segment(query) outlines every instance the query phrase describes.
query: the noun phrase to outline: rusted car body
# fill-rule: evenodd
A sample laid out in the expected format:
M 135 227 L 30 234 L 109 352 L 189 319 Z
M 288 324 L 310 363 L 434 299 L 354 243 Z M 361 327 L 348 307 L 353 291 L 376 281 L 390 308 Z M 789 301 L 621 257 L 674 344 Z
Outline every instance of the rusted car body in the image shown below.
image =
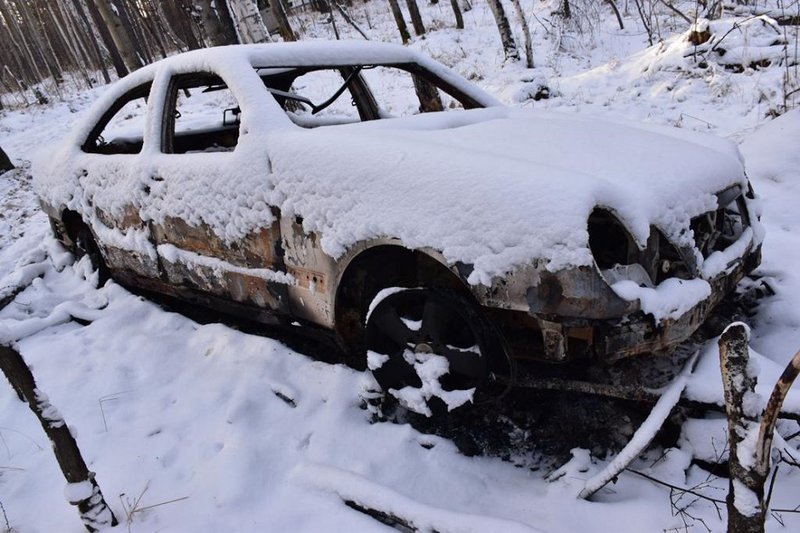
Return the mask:
M 611 361 L 642 353 L 665 351 L 691 336 L 712 309 L 748 273 L 760 263 L 760 238 L 752 231 L 758 221 L 750 203 L 754 195 L 742 182 L 717 192 L 717 206 L 692 218 L 690 238 L 677 245 L 655 226 L 644 243 L 636 241 L 611 209 L 595 207 L 586 223 L 594 263 L 552 270 L 548 261 L 535 257 L 487 283 L 474 283 L 472 263 L 454 260 L 433 246 L 409 246 L 401 239 L 387 234 L 359 240 L 337 255 L 325 252 L 319 231 L 309 230 L 300 212 L 283 213 L 279 205 L 260 206 L 265 223 L 257 224 L 232 240 L 221 233 L 211 221 L 191 214 L 191 203 L 187 201 L 186 215 L 158 215 L 149 201 L 182 172 L 180 154 L 203 151 L 205 173 L 223 175 L 230 171 L 230 153 L 244 152 L 243 141 L 235 142 L 248 123 L 238 121 L 239 108 L 219 109 L 222 123 L 215 128 L 176 133 L 174 104 L 181 91 L 231 89 L 239 101 L 247 100 L 250 89 L 244 90 L 226 75 L 198 62 L 178 63 L 165 60 L 113 89 L 97 107 L 95 118 L 76 130 L 70 150 L 80 158 L 70 169 L 69 179 L 50 169 L 39 192 L 58 180 L 70 181 L 70 194 L 54 195 L 42 192 L 42 207 L 50 219 L 54 233 L 65 246 L 73 250 L 95 246 L 111 276 L 122 284 L 158 292 L 266 323 L 300 323 L 330 333 L 349 350 L 358 352 L 370 301 L 385 287 L 433 287 L 457 293 L 476 306 L 502 339 L 503 351 L 513 358 L 561 362 L 582 358 Z M 362 46 L 352 59 L 312 49 L 253 66 L 277 109 L 314 105 L 294 92 L 297 76 L 321 69 L 337 70 L 362 122 L 383 118 L 362 75 L 376 64 L 394 66 L 412 75 L 421 111 L 438 111 L 442 107 L 431 97 L 430 86 L 447 93 L 465 110 L 497 106 L 496 101 L 452 76 L 420 63 L 414 54 L 401 61 L 395 55 L 409 52 Z M 633 269 L 646 277 L 646 285 L 656 287 L 666 279 L 707 279 L 711 292 L 686 311 L 657 319 L 643 309 L 640 300 L 622 298 L 612 287 L 614 273 Z M 100 133 L 127 100 L 145 94 L 148 98 L 143 138 L 104 139 Z M 140 170 L 128 172 L 128 198 L 103 199 L 104 173 L 124 172 L 126 165 Z M 702 272 L 705 259 L 726 252 L 725 265 L 709 277 Z M 270 162 L 262 157 L 251 162 L 256 171 L 268 174 Z

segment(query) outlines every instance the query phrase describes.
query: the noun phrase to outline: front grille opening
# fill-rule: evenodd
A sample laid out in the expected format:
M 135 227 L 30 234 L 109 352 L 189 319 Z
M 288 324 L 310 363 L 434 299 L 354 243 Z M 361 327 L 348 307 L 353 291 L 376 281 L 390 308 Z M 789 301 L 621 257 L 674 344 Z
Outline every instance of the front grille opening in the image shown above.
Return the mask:
M 746 206 L 744 198 L 740 195 L 722 207 L 714 211 L 710 211 L 692 219 L 691 226 L 694 236 L 695 245 L 705 259 L 716 251 L 722 251 L 739 239 L 749 223 Z
M 614 214 L 605 209 L 595 208 L 590 215 L 588 221 L 589 245 L 597 266 L 602 270 L 608 269 L 618 265 L 627 265 L 637 262 L 639 253 L 638 249 L 631 235 Z
M 667 238 L 661 231 L 651 227 L 651 240 L 648 241 L 648 246 L 652 240 L 656 241 L 654 261 L 650 264 L 651 272 L 651 276 L 657 285 L 668 278 L 692 279 L 692 273 L 687 265 L 684 257 L 681 253 Z

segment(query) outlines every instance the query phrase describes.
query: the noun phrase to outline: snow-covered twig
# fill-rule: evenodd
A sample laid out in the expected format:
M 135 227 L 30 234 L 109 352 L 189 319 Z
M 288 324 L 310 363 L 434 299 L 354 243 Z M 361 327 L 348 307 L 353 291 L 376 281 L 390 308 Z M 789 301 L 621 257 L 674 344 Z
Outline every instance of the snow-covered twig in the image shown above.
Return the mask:
M 649 415 L 633 436 L 630 441 L 603 470 L 588 480 L 579 495 L 581 498 L 588 499 L 622 472 L 653 439 L 669 415 L 673 407 L 678 403 L 699 355 L 699 351 L 693 354 L 687 362 L 681 372 L 664 391 Z

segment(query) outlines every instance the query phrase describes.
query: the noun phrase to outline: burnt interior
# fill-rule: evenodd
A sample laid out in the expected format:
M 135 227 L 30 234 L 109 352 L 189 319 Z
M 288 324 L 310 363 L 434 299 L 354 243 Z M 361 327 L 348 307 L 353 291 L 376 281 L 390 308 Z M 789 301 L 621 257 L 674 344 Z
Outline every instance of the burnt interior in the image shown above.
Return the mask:
M 606 209 L 597 207 L 593 210 L 588 219 L 589 245 L 596 263 L 601 270 L 612 268 L 616 265 L 627 265 L 637 262 L 638 256 L 638 250 L 632 236 L 613 213 Z
M 691 228 L 693 232 L 695 244 L 697 248 L 705 258 L 717 251 L 722 251 L 738 239 L 749 224 L 748 216 L 744 198 L 738 185 L 729 188 L 717 194 L 719 208 L 705 213 L 691 220 Z

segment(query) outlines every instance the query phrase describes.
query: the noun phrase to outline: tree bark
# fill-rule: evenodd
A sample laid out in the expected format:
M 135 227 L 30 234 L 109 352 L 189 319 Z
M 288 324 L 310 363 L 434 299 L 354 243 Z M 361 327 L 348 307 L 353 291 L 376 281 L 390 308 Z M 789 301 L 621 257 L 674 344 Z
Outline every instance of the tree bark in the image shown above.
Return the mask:
M 497 27 L 499 32 L 506 60 L 519 60 L 520 56 L 507 16 L 500 0 L 488 0 L 489 5 L 496 22 Z
M 272 7 L 273 5 L 273 12 L 276 18 L 279 32 L 284 41 L 296 41 L 297 37 L 290 23 L 284 6 L 282 0 L 273 0 Z
M 403 44 L 407 44 L 410 40 L 410 35 L 401 10 L 397 0 L 388 0 L 390 5 L 391 10 L 400 34 L 401 38 Z
M 426 31 L 421 16 L 416 0 L 406 0 L 407 5 L 411 19 L 415 34 L 418 36 L 424 35 Z
M 228 8 L 237 28 L 240 42 L 245 43 L 261 43 L 270 41 L 269 34 L 260 14 L 255 0 L 216 0 L 216 6 L 227 1 Z M 278 11 L 280 0 L 273 0 L 273 10 Z
M 533 68 L 534 66 L 531 35 L 529 26 L 523 10 L 519 0 L 511 0 L 516 12 L 518 20 L 523 32 L 525 43 L 526 64 L 527 68 Z
M 368 36 L 364 30 L 358 25 L 344 8 L 339 4 L 338 0 L 332 0 L 335 7 L 345 21 L 351 26 L 366 40 L 370 40 Z M 333 20 L 333 15 L 331 12 L 332 18 Z
M 82 6 L 80 0 L 72 0 L 75 11 L 83 26 L 84 31 L 86 32 L 94 54 L 96 63 L 98 64 L 103 76 L 105 83 L 110 83 L 110 77 L 101 51 L 98 43 L 94 36 L 94 32 L 91 24 L 88 19 L 87 15 Z M 113 55 L 112 57 L 112 64 L 113 62 Z
M 52 445 L 55 456 L 65 478 L 76 490 L 75 500 L 70 502 L 78 507 L 80 516 L 86 529 L 90 532 L 94 532 L 117 525 L 117 519 L 106 503 L 93 472 L 89 471 L 74 438 L 67 425 L 36 384 L 32 373 L 20 354 L 10 347 L 0 345 L 0 367 L 21 400 L 26 402 L 37 417 Z
M 416 75 L 412 75 L 415 91 L 420 102 L 420 107 L 419 109 L 421 113 L 442 111 L 445 110 L 436 87 L 426 80 Z
M 104 0 L 86 0 L 86 5 L 93 20 L 100 34 L 104 44 L 110 55 L 118 77 L 124 77 L 130 70 L 123 58 L 116 40 L 113 35 L 109 26 L 106 22 L 98 5 L 102 4 L 108 7 Z
M 787 393 L 800 373 L 800 350 L 794 356 L 785 369 L 775 386 L 762 416 L 756 450 L 756 469 L 766 477 L 770 469 L 770 457 L 775 426 Z
M 755 414 L 746 410 L 747 397 L 755 394 L 756 377 L 748 374 L 749 351 L 747 330 L 743 324 L 735 323 L 728 327 L 719 340 L 720 361 L 728 424 L 729 456 L 729 491 L 726 499 L 728 515 L 728 533 L 763 533 L 765 517 L 764 500 L 764 486 L 767 474 L 753 467 L 754 459 L 753 450 L 740 446 L 755 425 L 753 421 Z
M 193 4 L 196 8 L 195 12 L 201 32 L 211 46 L 217 46 L 235 44 L 239 42 L 237 31 L 225 0 L 194 0 Z
M 464 25 L 463 16 L 461 9 L 459 5 L 458 0 L 451 0 L 451 6 L 454 12 L 456 20 L 456 29 L 464 29 Z

